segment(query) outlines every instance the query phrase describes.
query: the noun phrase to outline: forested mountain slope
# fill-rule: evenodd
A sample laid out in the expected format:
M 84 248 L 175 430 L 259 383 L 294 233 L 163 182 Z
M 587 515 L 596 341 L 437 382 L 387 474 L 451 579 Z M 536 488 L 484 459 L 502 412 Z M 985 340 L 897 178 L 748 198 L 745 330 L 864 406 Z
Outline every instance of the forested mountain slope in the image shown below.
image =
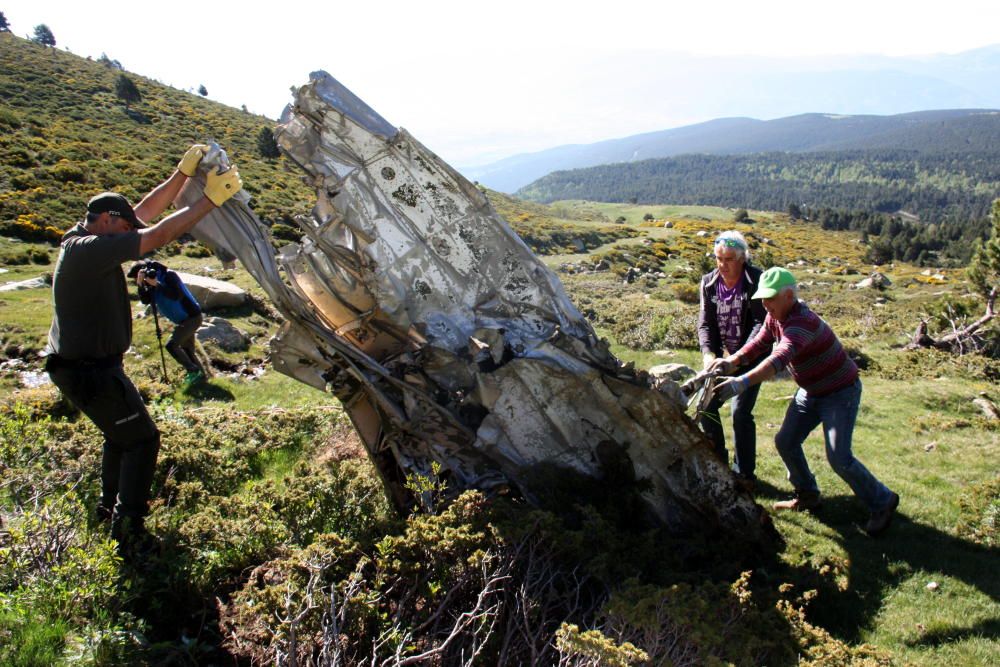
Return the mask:
M 979 220 L 988 214 L 991 201 L 1000 195 L 1000 151 L 979 150 L 963 152 L 921 152 L 913 150 L 874 149 L 804 153 L 768 153 L 748 155 L 689 155 L 552 173 L 519 190 L 517 195 L 540 202 L 579 198 L 612 202 L 701 204 L 783 211 L 792 205 L 890 213 L 903 210 L 927 222 Z

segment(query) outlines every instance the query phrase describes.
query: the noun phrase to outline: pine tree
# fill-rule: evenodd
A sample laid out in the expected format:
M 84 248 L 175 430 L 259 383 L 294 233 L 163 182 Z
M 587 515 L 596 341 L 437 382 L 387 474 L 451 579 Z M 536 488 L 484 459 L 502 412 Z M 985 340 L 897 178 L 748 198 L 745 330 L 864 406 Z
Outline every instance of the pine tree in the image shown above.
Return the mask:
M 100 58 L 96 61 L 110 69 L 124 70 L 124 69 L 120 62 L 117 60 L 109 58 L 106 53 L 102 53 Z
M 56 46 L 56 40 L 52 32 L 46 24 L 40 24 L 34 28 L 34 36 L 31 40 L 42 45 L 52 47 Z
M 208 92 L 205 86 L 203 84 L 199 86 L 198 91 L 199 94 L 204 97 L 208 95 Z
M 8 22 L 3 12 L 0 12 L 0 32 L 10 32 L 10 27 Z
M 971 281 L 984 296 L 989 294 L 992 289 L 1000 288 L 1000 199 L 993 201 L 992 212 L 992 233 L 990 238 L 984 242 L 977 242 L 975 252 L 968 269 L 968 274 Z
M 258 134 L 257 139 L 258 150 L 261 156 L 265 158 L 276 158 L 280 156 L 280 152 L 277 145 L 271 128 L 267 127 L 263 127 Z
M 130 104 L 141 102 L 141 94 L 133 81 L 123 74 L 120 74 L 116 80 L 115 89 L 116 96 L 124 102 L 126 111 L 128 111 Z

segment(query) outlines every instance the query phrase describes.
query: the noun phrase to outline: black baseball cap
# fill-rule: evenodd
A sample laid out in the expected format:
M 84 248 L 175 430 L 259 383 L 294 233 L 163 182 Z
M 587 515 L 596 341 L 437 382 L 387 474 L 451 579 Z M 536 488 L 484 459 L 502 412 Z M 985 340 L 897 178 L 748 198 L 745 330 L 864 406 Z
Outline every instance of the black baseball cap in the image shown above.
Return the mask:
M 87 212 L 96 215 L 107 212 L 113 215 L 122 217 L 132 225 L 135 229 L 141 229 L 147 227 L 136 216 L 132 207 L 126 198 L 118 193 L 108 192 L 104 192 L 90 199 L 87 206 Z

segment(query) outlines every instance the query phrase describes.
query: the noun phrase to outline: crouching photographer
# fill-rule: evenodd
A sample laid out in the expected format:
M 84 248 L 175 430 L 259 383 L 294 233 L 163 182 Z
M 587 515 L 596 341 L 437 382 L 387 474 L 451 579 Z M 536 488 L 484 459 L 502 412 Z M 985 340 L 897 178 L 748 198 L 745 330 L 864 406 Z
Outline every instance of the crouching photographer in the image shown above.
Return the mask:
M 191 386 L 204 380 L 205 372 L 198 360 L 195 351 L 195 335 L 203 320 L 200 306 L 178 274 L 159 262 L 148 260 L 133 264 L 128 273 L 129 278 L 134 278 L 138 287 L 139 298 L 142 303 L 152 305 L 155 313 L 160 312 L 175 325 L 174 329 L 166 345 L 167 351 L 187 372 L 184 384 Z

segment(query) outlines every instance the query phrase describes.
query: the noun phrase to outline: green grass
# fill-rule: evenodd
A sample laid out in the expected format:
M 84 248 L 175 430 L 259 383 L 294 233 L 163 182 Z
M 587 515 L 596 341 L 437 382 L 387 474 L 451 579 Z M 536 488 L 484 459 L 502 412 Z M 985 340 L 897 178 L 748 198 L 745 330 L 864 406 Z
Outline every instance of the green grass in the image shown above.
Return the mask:
M 813 587 L 820 592 L 808 607 L 809 619 L 850 644 L 868 643 L 892 651 L 902 665 L 986 664 L 1000 660 L 997 551 L 978 546 L 958 535 L 959 495 L 970 485 L 994 478 L 1000 450 L 1000 430 L 987 422 L 969 402 L 982 391 L 996 397 L 996 385 L 986 378 L 983 362 L 934 352 L 906 353 L 897 348 L 919 312 L 935 310 L 946 297 L 963 294 L 965 287 L 957 275 L 945 286 L 907 283 L 914 270 L 901 264 L 890 271 L 895 283 L 883 308 L 873 307 L 876 294 L 848 289 L 860 276 L 823 275 L 831 285 L 803 293 L 844 335 L 844 342 L 869 354 L 875 366 L 863 374 L 865 392 L 855 437 L 856 456 L 902 497 L 900 513 L 888 535 L 875 541 L 862 533 L 867 514 L 824 460 L 822 439 L 818 430 L 806 441 L 806 453 L 824 494 L 824 508 L 817 514 L 775 514 L 775 524 L 786 540 L 778 571 L 757 573 L 776 582 L 789 581 L 805 591 Z M 157 399 L 153 412 L 166 420 L 221 409 L 256 414 L 315 407 L 341 414 L 332 397 L 270 370 L 258 379 L 236 379 L 220 374 L 204 387 L 185 392 L 180 388 L 181 369 L 168 358 L 171 386 L 159 382 L 159 358 L 151 320 L 144 318 L 134 321 L 136 353 L 127 358 L 128 372 Z M 563 276 L 572 299 L 597 311 L 598 334 L 609 339 L 616 355 L 642 369 L 664 363 L 685 363 L 697 369 L 701 358 L 694 337 L 670 347 L 652 339 L 647 349 L 624 345 L 615 335 L 642 328 L 629 319 L 646 309 L 668 313 L 696 312 L 698 305 L 679 303 L 671 288 L 676 279 L 626 285 L 610 272 L 585 276 Z M 765 384 L 757 406 L 759 502 L 766 505 L 791 493 L 783 468 L 772 444 L 794 386 L 787 380 Z M 37 290 L 0 294 L 3 322 L 25 341 L 43 342 L 50 315 L 49 291 Z M 254 467 L 279 490 L 295 475 L 299 459 L 293 437 L 284 446 L 259 452 Z M 231 358 L 264 359 L 264 344 L 277 325 L 248 307 L 226 313 L 238 327 L 258 332 L 251 349 Z M 166 258 L 174 267 L 196 273 L 215 261 L 178 256 Z M 836 243 L 817 230 L 797 227 L 794 231 L 803 243 Z M 260 295 L 246 272 L 239 268 L 222 275 Z M 668 272 L 683 264 L 684 257 L 665 263 Z M 930 580 L 940 585 L 936 593 L 925 589 Z M 31 269 L 10 266 L 17 277 Z
M 592 202 L 580 200 L 564 200 L 553 202 L 550 206 L 557 210 L 564 210 L 571 214 L 574 212 L 587 211 L 602 215 L 611 220 L 621 216 L 625 217 L 627 224 L 640 224 L 647 213 L 662 222 L 676 218 L 695 218 L 718 222 L 727 222 L 732 220 L 734 211 L 723 207 L 709 206 L 638 205 Z M 756 217 L 756 211 L 751 216 Z
M 234 409 L 245 411 L 254 411 L 290 407 L 301 408 L 339 406 L 339 402 L 330 395 L 303 384 L 269 368 L 259 379 L 233 379 L 217 376 L 210 381 L 209 386 L 216 389 L 196 389 L 186 392 L 179 388 L 174 396 L 185 401 L 208 403 L 219 399 L 215 397 L 225 392 L 231 395 L 231 403 Z
M 25 621 L 24 617 L 5 610 L 0 616 L 0 637 L 4 637 L 4 642 L 0 644 L 0 662 L 9 667 L 46 667 L 56 664 L 62 656 L 68 625 L 64 622 L 56 622 L 32 620 Z
M 913 392 L 913 382 L 864 377 L 862 406 L 854 436 L 854 453 L 872 472 L 901 496 L 900 512 L 887 536 L 872 540 L 862 532 L 868 514 L 825 461 L 821 430 L 814 431 L 803 447 L 824 496 L 824 506 L 816 514 L 774 513 L 776 525 L 789 544 L 780 557 L 791 568 L 838 563 L 841 588 L 825 588 L 810 611 L 812 619 L 846 642 L 866 642 L 891 650 L 902 664 L 943 665 L 996 663 L 1000 658 L 1000 580 L 996 575 L 1000 554 L 957 537 L 954 529 L 959 515 L 958 492 L 967 485 L 995 476 L 1000 453 L 1000 432 L 966 406 L 981 391 L 995 391 L 995 385 L 953 377 L 922 383 L 929 393 L 922 399 Z M 758 502 L 765 504 L 790 496 L 791 489 L 772 443 L 795 385 L 786 380 L 767 383 L 762 389 L 755 412 L 758 428 Z M 969 426 L 940 429 L 934 420 L 952 420 L 957 413 Z M 724 409 L 727 443 L 731 443 L 731 419 Z M 940 586 L 935 593 L 925 588 L 932 580 Z

